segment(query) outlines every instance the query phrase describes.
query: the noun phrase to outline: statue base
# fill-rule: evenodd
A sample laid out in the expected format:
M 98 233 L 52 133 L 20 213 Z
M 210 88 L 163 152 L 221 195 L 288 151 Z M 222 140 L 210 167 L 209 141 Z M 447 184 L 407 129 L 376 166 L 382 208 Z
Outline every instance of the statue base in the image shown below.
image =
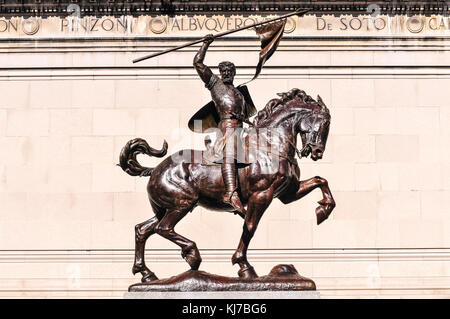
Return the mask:
M 128 292 L 124 294 L 124 299 L 199 299 L 258 299 L 262 300 L 267 299 L 320 299 L 320 293 L 317 291 L 200 291 L 182 292 L 178 291 L 174 292 L 164 292 L 153 291 L 149 292 Z
M 165 279 L 156 280 L 149 282 L 131 285 L 128 289 L 129 293 L 168 292 L 252 292 L 253 295 L 257 292 L 280 291 L 284 292 L 307 291 L 316 291 L 315 283 L 310 279 L 300 276 L 293 265 L 276 265 L 268 275 L 250 279 L 235 277 L 227 277 L 196 270 L 190 270 L 175 276 Z M 184 294 L 187 296 L 191 294 Z

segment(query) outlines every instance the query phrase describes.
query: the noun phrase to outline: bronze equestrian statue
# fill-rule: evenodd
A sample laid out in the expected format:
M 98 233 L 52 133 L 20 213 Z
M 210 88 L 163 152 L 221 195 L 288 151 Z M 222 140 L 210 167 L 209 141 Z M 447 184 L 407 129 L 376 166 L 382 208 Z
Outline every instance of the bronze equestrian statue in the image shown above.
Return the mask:
M 237 248 L 232 257 L 232 263 L 239 265 L 240 269 L 238 273 L 240 278 L 256 278 L 257 274 L 247 259 L 247 249 L 262 216 L 275 197 L 285 204 L 298 200 L 318 187 L 322 191 L 323 197 L 316 209 L 317 224 L 328 218 L 335 206 L 335 202 L 325 179 L 318 176 L 300 181 L 300 170 L 295 155 L 306 157 L 310 155 L 313 160 L 321 159 L 325 150 L 331 117 L 328 109 L 319 96 L 316 101 L 300 89 L 293 89 L 285 93 L 279 94 L 280 98 L 270 100 L 257 115 L 243 140 L 243 150 L 249 164 L 237 169 L 237 177 L 235 181 L 236 167 L 234 148 L 229 154 L 225 144 L 224 156 L 231 161 L 225 161 L 225 165 L 204 165 L 202 159 L 205 151 L 186 149 L 175 153 L 163 160 L 160 164 L 153 168 L 144 167 L 139 164 L 136 158 L 138 154 L 160 157 L 166 156 L 168 146 L 166 141 L 160 151 L 149 146 L 145 140 L 138 138 L 129 141 L 121 151 L 119 164 L 124 171 L 133 176 L 150 176 L 147 187 L 148 197 L 155 216 L 135 226 L 135 259 L 132 272 L 142 274 L 142 283 L 157 280 L 157 276 L 146 267 L 144 260 L 145 244 L 149 236 L 156 233 L 180 246 L 182 256 L 193 270 L 197 270 L 201 262 L 200 254 L 194 242 L 175 232 L 174 228 L 178 222 L 197 206 L 202 206 L 212 210 L 234 212 L 238 209 L 242 211 L 239 215 L 244 218 L 243 231 Z M 196 56 L 195 64 L 200 76 L 210 90 L 220 115 L 220 130 L 234 129 L 242 126 L 241 114 L 243 106 L 243 100 L 232 84 L 235 69 L 229 64 L 222 64 L 221 70 L 222 80 L 215 76 L 203 63 L 204 54 L 210 42 L 209 38 Z M 302 147 L 300 151 L 296 148 L 298 134 L 301 139 Z

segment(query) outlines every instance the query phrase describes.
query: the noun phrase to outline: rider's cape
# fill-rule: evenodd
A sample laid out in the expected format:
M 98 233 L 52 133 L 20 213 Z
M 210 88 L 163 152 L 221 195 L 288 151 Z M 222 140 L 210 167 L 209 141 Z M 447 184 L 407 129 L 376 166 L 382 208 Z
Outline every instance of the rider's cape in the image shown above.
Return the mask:
M 188 127 L 194 132 L 200 133 L 204 133 L 206 129 L 213 128 L 217 128 L 220 118 L 213 101 L 210 101 L 192 116 L 188 123 Z M 244 114 L 244 119 L 247 119 L 256 114 L 256 107 L 255 107 L 247 87 L 246 85 L 241 85 L 236 88 L 243 94 L 245 101 Z M 194 125 L 194 121 L 198 121 L 201 120 L 201 127 Z

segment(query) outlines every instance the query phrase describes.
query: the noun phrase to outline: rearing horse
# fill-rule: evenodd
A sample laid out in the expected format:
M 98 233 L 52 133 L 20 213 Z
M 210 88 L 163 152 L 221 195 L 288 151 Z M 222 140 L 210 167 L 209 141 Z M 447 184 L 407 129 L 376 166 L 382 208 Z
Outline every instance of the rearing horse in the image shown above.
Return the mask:
M 265 146 L 249 153 L 248 158 L 251 164 L 239 169 L 239 189 L 243 204 L 247 206 L 247 211 L 239 244 L 232 258 L 232 264 L 239 264 L 239 276 L 245 278 L 253 278 L 258 276 L 247 259 L 247 249 L 262 216 L 274 198 L 278 198 L 285 204 L 295 201 L 306 195 L 316 188 L 321 188 L 323 198 L 316 209 L 317 224 L 319 224 L 329 216 L 335 206 L 335 202 L 325 179 L 317 176 L 300 182 L 300 170 L 295 157 L 296 152 L 301 157 L 311 156 L 313 160 L 321 159 L 326 145 L 331 117 L 328 109 L 319 96 L 317 102 L 300 89 L 293 89 L 288 92 L 280 94 L 281 99 L 273 99 L 259 112 L 254 121 L 254 126 L 243 140 L 245 149 L 250 149 L 254 143 L 251 136 L 262 136 Z M 200 254 L 194 242 L 175 232 L 174 228 L 177 223 L 198 205 L 214 210 L 232 212 L 233 208 L 222 201 L 222 195 L 225 190 L 219 165 L 203 165 L 191 159 L 202 157 L 202 151 L 189 149 L 180 151 L 167 158 L 154 168 L 143 167 L 135 160 L 138 154 L 160 157 L 166 156 L 168 146 L 166 141 L 160 151 L 149 146 L 145 140 L 138 138 L 129 141 L 122 150 L 120 156 L 120 165 L 124 171 L 133 176 L 150 176 L 147 188 L 148 198 L 156 216 L 135 226 L 135 258 L 132 273 L 142 273 L 142 282 L 157 280 L 156 275 L 147 268 L 144 261 L 145 243 L 149 236 L 156 233 L 180 246 L 182 256 L 193 270 L 197 270 L 201 262 Z M 302 150 L 298 151 L 295 145 L 299 134 L 302 141 Z

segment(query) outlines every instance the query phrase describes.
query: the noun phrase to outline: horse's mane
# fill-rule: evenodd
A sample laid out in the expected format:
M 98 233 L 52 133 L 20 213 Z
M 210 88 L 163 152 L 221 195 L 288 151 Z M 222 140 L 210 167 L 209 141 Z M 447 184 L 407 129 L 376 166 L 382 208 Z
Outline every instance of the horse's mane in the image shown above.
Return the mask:
M 268 102 L 264 108 L 258 112 L 254 120 L 254 124 L 258 126 L 264 124 L 276 110 L 277 110 L 289 107 L 289 102 L 293 100 L 298 100 L 299 104 L 304 104 L 305 107 L 321 106 L 325 111 L 329 113 L 328 109 L 325 105 L 320 96 L 317 97 L 317 101 L 313 99 L 310 95 L 306 94 L 306 92 L 297 88 L 293 88 L 287 92 L 277 94 L 281 98 L 272 99 Z

